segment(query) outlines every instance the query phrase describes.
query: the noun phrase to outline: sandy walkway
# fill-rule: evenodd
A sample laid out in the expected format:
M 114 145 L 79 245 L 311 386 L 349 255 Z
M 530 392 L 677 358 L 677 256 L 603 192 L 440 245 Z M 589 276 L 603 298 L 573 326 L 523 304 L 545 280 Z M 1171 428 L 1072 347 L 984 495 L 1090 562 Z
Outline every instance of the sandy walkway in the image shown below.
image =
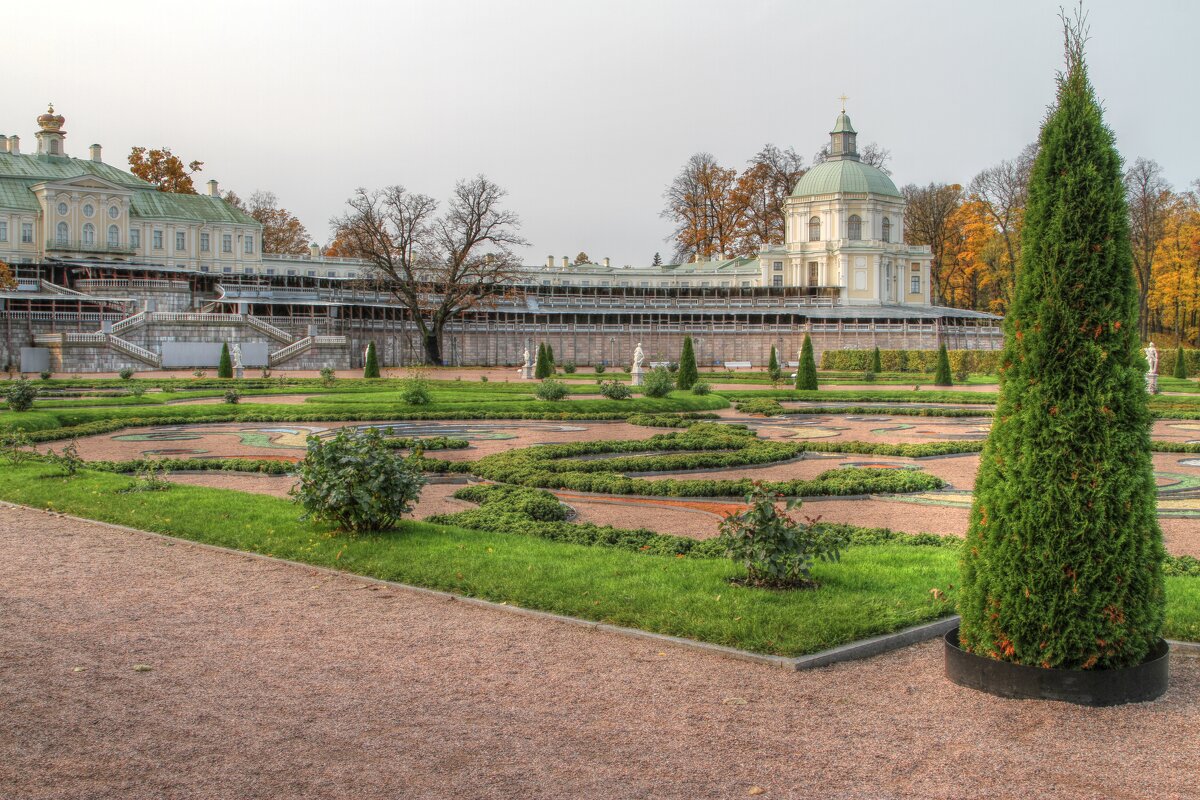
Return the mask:
M 761 785 L 769 798 L 1194 798 L 1200 740 L 1183 733 L 1200 728 L 1200 659 L 1174 655 L 1171 691 L 1155 703 L 1112 709 L 1088 709 L 1053 703 L 1004 701 L 953 686 L 942 679 L 940 649 L 932 642 L 878 658 L 805 673 L 794 673 L 390 589 L 375 589 L 350 577 L 332 578 L 300 568 L 164 542 L 26 510 L 1 510 L 0 606 L 6 622 L 0 629 L 0 784 L 6 797 L 139 800 L 143 798 L 590 798 L 739 798 Z

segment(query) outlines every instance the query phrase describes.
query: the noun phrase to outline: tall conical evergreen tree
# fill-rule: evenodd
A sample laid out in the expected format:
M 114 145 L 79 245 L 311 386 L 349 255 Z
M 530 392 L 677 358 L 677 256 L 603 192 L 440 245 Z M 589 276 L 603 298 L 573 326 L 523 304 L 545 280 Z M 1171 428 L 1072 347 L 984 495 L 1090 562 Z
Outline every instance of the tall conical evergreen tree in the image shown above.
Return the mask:
M 217 374 L 218 378 L 233 378 L 233 368 L 228 343 L 223 343 L 219 361 Z
M 551 375 L 556 371 L 556 365 L 554 353 L 551 343 L 546 343 L 545 347 Z
M 781 370 L 775 346 L 773 344 L 771 347 L 769 359 L 767 367 L 768 374 L 772 381 L 778 381 L 781 375 Z
M 1120 158 L 1089 81 L 1083 57 L 1082 23 L 1067 22 L 1067 70 L 1059 79 L 1056 105 L 1044 124 L 1030 181 L 1015 299 L 1004 320 L 1005 344 L 1000 366 L 1000 390 L 992 430 L 982 455 L 962 564 L 960 643 L 974 653 L 1028 665 L 1071 669 L 1112 668 L 1142 662 L 1159 636 L 1164 614 L 1163 547 L 1156 511 L 1144 361 L 1137 335 L 1138 309 Z
M 952 386 L 953 382 L 947 349 L 944 341 L 939 348 L 936 370 L 934 381 L 934 385 L 941 386 Z
M 550 377 L 555 373 L 548 353 L 548 345 L 544 342 L 539 344 L 534 374 L 534 377 L 540 380 Z
M 796 390 L 815 390 L 819 389 L 814 354 L 810 336 L 806 334 L 803 341 L 797 373 L 795 386 Z
M 1173 377 L 1181 379 L 1186 379 L 1188 375 L 1184 351 L 1181 344 L 1177 349 L 1175 364 L 1173 372 Z
M 376 351 L 376 347 L 374 341 L 368 343 L 364 368 L 364 378 L 380 378 L 380 373 Z
M 873 351 L 871 365 L 871 371 L 877 374 L 882 373 L 881 353 L 878 346 L 876 346 Z
M 676 387 L 681 390 L 689 390 L 698 382 L 699 376 L 694 351 L 692 338 L 690 335 L 684 337 L 679 366 L 676 378 Z

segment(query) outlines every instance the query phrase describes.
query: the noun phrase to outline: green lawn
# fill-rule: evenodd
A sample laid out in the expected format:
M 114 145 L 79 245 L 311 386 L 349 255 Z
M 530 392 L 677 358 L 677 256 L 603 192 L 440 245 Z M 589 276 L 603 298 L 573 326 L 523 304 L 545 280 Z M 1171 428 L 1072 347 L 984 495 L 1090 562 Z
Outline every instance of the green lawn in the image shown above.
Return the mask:
M 233 491 L 176 485 L 166 492 L 121 493 L 131 478 L 86 470 L 72 480 L 54 476 L 53 468 L 41 463 L 6 469 L 0 477 L 0 499 L 210 543 L 476 597 L 766 653 L 795 656 L 951 614 L 957 573 L 957 552 L 954 548 L 893 545 L 851 547 L 838 564 L 818 564 L 814 574 L 823 584 L 817 591 L 776 591 L 738 587 L 727 582 L 740 571 L 726 560 L 669 557 L 554 542 L 522 535 L 479 532 L 412 522 L 392 534 L 352 537 L 332 533 L 328 527 L 299 521 L 297 508 L 285 500 Z M 1168 637 L 1200 639 L 1200 579 L 1168 578 Z M 933 600 L 930 589 L 944 591 L 945 599 Z

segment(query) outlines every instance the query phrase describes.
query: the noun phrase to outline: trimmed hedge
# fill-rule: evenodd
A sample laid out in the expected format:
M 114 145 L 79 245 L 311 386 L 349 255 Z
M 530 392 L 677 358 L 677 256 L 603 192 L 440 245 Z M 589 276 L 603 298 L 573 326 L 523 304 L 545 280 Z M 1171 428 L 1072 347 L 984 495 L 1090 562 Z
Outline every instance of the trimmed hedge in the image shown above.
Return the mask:
M 933 373 L 937 367 L 938 350 L 878 350 L 881 370 L 872 370 L 878 372 L 900 372 Z M 955 372 L 965 371 L 977 374 L 997 374 L 1001 351 L 959 350 L 949 350 L 948 354 L 951 370 Z M 821 370 L 862 372 L 873 367 L 875 350 L 827 350 L 822 353 Z

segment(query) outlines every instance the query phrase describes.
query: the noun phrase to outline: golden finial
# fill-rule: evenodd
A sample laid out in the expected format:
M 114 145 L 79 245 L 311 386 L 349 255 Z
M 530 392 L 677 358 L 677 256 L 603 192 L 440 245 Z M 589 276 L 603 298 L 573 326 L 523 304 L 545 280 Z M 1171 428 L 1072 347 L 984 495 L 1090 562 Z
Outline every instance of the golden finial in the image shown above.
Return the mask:
M 48 103 L 48 111 L 47 113 L 53 114 L 54 112 L 54 108 L 52 102 Z
M 838 98 L 841 102 L 841 109 L 842 113 L 845 113 L 845 104 L 849 97 L 844 94 Z

